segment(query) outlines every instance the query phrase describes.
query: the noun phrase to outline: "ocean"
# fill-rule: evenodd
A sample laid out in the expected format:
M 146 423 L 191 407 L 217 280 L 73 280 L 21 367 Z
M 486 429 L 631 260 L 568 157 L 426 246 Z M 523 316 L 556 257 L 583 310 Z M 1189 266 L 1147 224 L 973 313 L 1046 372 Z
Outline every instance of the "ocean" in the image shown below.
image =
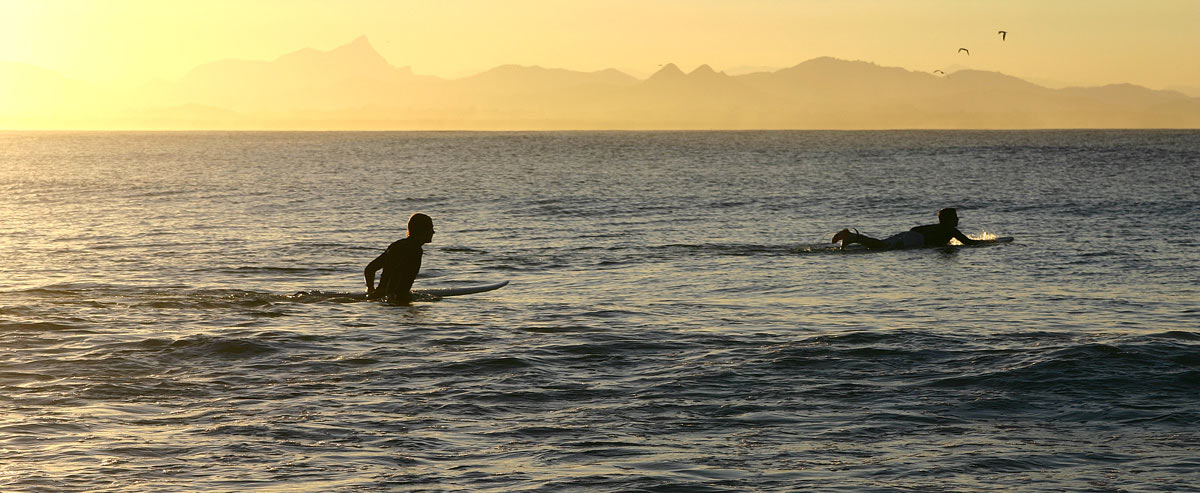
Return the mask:
M 7 491 L 925 491 L 1197 491 L 1200 480 L 1200 131 L 611 132 L 481 133 L 400 132 L 0 133 L 0 490 Z M 436 232 L 415 287 L 451 287 L 510 280 L 501 290 L 397 306 L 349 298 L 364 291 L 363 266 L 403 234 L 413 212 L 432 215 Z M 972 237 L 1013 236 L 1013 243 L 882 252 L 839 250 L 829 240 L 842 227 L 879 237 L 935 222 L 941 207 L 958 207 L 962 231 Z

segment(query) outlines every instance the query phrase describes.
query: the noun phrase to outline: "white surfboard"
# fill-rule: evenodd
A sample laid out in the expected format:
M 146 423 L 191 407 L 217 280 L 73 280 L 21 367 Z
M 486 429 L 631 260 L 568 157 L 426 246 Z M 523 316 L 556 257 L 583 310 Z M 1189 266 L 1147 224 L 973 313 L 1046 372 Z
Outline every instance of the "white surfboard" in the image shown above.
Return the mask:
M 495 290 L 506 286 L 510 281 L 504 281 L 491 284 L 471 286 L 447 288 L 432 288 L 412 289 L 411 291 L 414 296 L 435 296 L 440 297 L 455 296 L 479 293 Z
M 989 243 L 1006 243 L 1014 241 L 1014 237 L 1010 236 L 1005 236 L 1003 237 L 999 237 L 987 239 L 979 240 L 978 241 Z

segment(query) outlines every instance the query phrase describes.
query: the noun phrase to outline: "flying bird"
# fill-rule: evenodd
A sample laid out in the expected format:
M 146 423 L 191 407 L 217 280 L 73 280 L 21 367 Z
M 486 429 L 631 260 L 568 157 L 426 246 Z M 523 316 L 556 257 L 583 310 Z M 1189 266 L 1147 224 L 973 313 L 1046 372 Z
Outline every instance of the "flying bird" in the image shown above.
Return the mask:
M 1001 30 L 997 32 L 1002 36 L 1002 40 L 1003 42 L 1006 38 L 1007 31 Z
M 936 70 L 932 72 L 935 74 L 940 74 L 944 75 L 946 74 L 942 71 L 940 70 Z
M 970 54 L 968 49 L 964 48 L 959 48 L 958 52 L 966 52 L 969 57 L 969 53 Z

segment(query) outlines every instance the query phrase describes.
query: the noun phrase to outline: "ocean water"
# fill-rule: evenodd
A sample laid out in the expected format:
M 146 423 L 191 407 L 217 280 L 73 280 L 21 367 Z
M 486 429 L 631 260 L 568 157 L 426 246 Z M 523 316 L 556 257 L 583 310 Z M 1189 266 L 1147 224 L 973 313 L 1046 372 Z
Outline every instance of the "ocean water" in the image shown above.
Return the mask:
M 0 133 L 0 491 L 382 491 L 1197 491 L 1200 483 L 1200 132 L 1190 131 L 926 132 L 300 133 Z M 417 287 L 442 287 L 511 280 L 503 290 L 397 306 L 353 300 L 344 295 L 363 292 L 363 266 L 403 233 L 405 219 L 417 210 L 432 215 L 436 228 Z M 831 249 L 829 237 L 844 226 L 880 237 L 934 221 L 937 208 L 958 206 L 965 234 L 1015 237 L 1013 243 L 872 253 Z

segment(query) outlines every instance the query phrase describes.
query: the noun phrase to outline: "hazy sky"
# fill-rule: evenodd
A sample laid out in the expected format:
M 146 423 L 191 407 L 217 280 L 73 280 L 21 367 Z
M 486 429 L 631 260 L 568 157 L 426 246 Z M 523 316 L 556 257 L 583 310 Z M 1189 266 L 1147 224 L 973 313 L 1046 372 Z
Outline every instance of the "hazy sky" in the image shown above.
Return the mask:
M 910 0 L 394 0 L 192 0 L 0 0 L 0 61 L 28 63 L 55 70 L 80 80 L 109 85 L 133 85 L 153 78 L 176 79 L 198 64 L 229 58 L 269 60 L 304 47 L 328 50 L 366 34 L 379 52 L 395 66 L 412 66 L 417 73 L 458 78 L 502 64 L 536 65 L 589 71 L 613 67 L 641 77 L 672 61 L 687 71 L 704 62 L 721 71 L 745 66 L 786 67 L 823 55 L 925 71 L 970 68 L 998 71 L 1038 81 L 1090 85 L 1130 82 L 1154 88 L 1200 85 L 1200 0 Z M 1000 41 L 997 30 L 1008 30 L 1008 41 Z M 956 53 L 961 46 L 970 49 L 970 56 Z

